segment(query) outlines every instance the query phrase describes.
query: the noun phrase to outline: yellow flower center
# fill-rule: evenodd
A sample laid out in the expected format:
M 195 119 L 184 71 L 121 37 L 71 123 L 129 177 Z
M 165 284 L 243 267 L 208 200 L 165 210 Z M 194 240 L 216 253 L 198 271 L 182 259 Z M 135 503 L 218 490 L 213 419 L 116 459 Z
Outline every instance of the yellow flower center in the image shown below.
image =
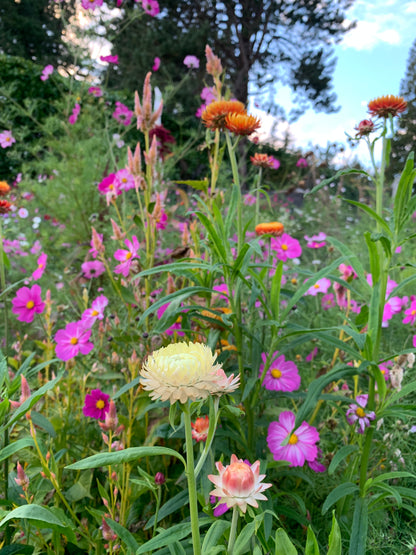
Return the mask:
M 38 267 L 39 269 L 43 268 L 43 264 L 39 264 Z
M 286 244 L 282 244 L 281 247 L 283 251 L 287 251 L 288 250 L 288 246 Z
M 411 315 L 415 315 L 416 314 L 416 310 L 412 310 L 411 313 Z
M 366 417 L 365 416 L 365 411 L 360 407 L 359 406 L 356 410 L 356 415 L 360 418 Z
M 96 310 L 93 310 L 91 314 L 93 315 L 91 316 L 96 316 L 100 313 Z
M 313 286 L 315 289 L 319 289 L 320 285 L 317 283 Z
M 126 260 L 128 260 L 132 257 L 132 253 L 130 252 L 129 251 L 126 255 Z
M 28 301 L 26 304 L 26 308 L 28 309 L 32 309 L 34 306 L 34 301 L 32 300 Z
M 297 438 L 296 434 L 292 434 L 289 439 L 289 442 L 287 442 L 291 445 L 293 445 L 297 444 L 298 440 L 298 436 Z
M 104 401 L 101 399 L 96 402 L 96 408 L 99 409 L 103 409 L 105 405 Z
M 271 375 L 272 377 L 277 379 L 281 377 L 282 376 L 282 372 L 278 369 L 272 369 L 271 371 Z
M 121 178 L 123 179 L 121 180 L 123 183 L 127 183 L 127 178 L 123 177 L 125 178 Z
M 78 342 L 78 338 L 74 337 L 72 337 L 70 341 L 70 342 L 72 345 L 76 345 Z
M 114 185 L 112 184 L 110 185 L 109 186 L 109 190 L 113 190 L 114 189 Z

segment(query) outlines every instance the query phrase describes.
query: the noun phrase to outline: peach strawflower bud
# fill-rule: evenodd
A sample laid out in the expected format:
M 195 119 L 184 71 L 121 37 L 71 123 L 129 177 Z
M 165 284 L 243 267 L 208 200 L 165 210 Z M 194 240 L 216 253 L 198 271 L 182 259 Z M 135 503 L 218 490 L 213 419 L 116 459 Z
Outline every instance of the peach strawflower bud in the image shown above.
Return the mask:
M 94 227 L 92 227 L 92 244 L 93 248 L 97 251 L 98 254 L 101 254 L 105 252 L 105 247 L 99 235 L 96 231 Z
M 215 55 L 214 54 L 210 46 L 206 44 L 205 50 L 206 60 L 207 58 L 206 69 L 207 73 L 211 75 L 216 79 L 219 79 L 220 75 L 222 74 L 223 70 L 220 58 Z
M 26 379 L 24 375 L 21 375 L 21 394 L 19 400 L 20 401 L 10 401 L 10 403 L 13 408 L 17 408 L 21 406 L 31 395 L 31 392 Z
M 29 479 L 20 463 L 21 462 L 17 462 L 17 478 L 15 478 L 15 482 L 19 487 L 20 485 L 25 492 L 28 488 L 29 484 Z
M 220 502 L 226 504 L 228 508 L 239 506 L 242 512 L 245 513 L 248 505 L 258 508 L 257 500 L 267 500 L 266 496 L 261 493 L 273 485 L 261 483 L 265 476 L 259 474 L 260 466 L 260 460 L 251 465 L 238 458 L 233 453 L 230 465 L 224 467 L 220 461 L 215 464 L 220 476 L 208 474 L 208 478 L 217 487 L 209 493 L 211 495 L 220 498 Z
M 128 147 L 128 168 L 130 172 L 133 176 L 140 176 L 142 172 L 141 161 L 141 146 L 139 142 L 138 142 L 135 149 L 134 156 L 132 153 L 130 147 Z
M 198 442 L 202 441 L 206 441 L 208 435 L 209 427 L 209 418 L 206 414 L 206 416 L 197 418 L 195 423 L 191 423 L 192 431 L 192 438 Z
M 152 112 L 152 93 L 150 83 L 151 72 L 148 72 L 145 79 L 143 91 L 142 103 L 140 103 L 140 99 L 136 90 L 135 95 L 135 114 L 137 118 L 137 129 L 140 129 L 144 133 L 149 131 L 154 127 L 162 112 L 163 108 L 163 100 L 155 111 L 156 112 Z
M 190 243 L 190 237 L 187 223 L 184 223 L 181 238 L 181 243 L 183 247 L 187 247 Z
M 366 119 L 361 121 L 355 129 L 357 131 L 356 136 L 356 138 L 369 135 L 370 133 L 374 131 L 374 124 L 372 120 L 368 120 Z
M 176 291 L 177 290 L 175 284 L 174 279 L 171 274 L 168 274 L 167 283 L 167 294 L 170 294 Z
M 156 163 L 157 157 L 157 139 L 155 135 L 154 134 L 150 148 L 148 153 L 144 153 L 146 164 L 152 166 L 150 167 L 154 168 Z
M 111 399 L 109 402 L 109 406 L 108 411 L 105 415 L 105 419 L 104 422 L 99 422 L 100 429 L 107 431 L 111 430 L 114 432 L 118 429 L 118 420 L 116 407 L 114 401 Z
M 111 239 L 116 240 L 121 240 L 125 238 L 126 234 L 127 233 L 122 232 L 121 228 L 118 225 L 112 218 L 111 221 L 113 232 L 113 236 L 112 234 Z
M 107 541 L 115 541 L 117 538 L 117 536 L 110 527 L 107 523 L 103 516 L 102 520 L 102 524 L 101 527 L 103 539 Z

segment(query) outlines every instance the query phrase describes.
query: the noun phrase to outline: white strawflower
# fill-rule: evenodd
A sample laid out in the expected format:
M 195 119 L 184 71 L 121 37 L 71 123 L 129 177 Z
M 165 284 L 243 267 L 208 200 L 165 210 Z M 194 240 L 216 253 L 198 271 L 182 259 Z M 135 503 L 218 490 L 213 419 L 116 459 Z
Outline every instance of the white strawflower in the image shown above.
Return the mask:
M 184 403 L 189 399 L 193 401 L 206 398 L 210 395 L 220 395 L 234 391 L 239 386 L 239 377 L 234 378 L 234 374 L 227 378 L 220 364 L 215 363 L 216 357 L 208 346 L 201 343 L 186 343 L 182 342 L 169 345 L 158 350 L 148 357 L 141 370 L 141 383 L 144 389 L 150 392 L 151 399 L 169 400 L 171 404 L 177 401 Z

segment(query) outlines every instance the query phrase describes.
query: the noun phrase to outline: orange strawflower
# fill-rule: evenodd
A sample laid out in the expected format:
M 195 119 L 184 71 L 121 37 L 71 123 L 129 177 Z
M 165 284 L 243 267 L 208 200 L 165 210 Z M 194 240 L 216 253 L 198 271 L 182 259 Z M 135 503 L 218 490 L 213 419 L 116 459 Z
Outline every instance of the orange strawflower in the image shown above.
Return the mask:
M 225 125 L 228 130 L 238 135 L 250 135 L 262 125 L 259 119 L 246 113 L 235 113 L 235 112 L 227 115 L 225 119 Z
M 211 319 L 207 322 L 209 326 L 215 329 L 222 329 L 226 327 L 222 319 L 223 314 L 227 315 L 232 313 L 231 309 L 227 307 L 214 307 L 216 308 L 211 308 L 201 311 L 201 316 Z M 214 323 L 212 320 L 218 321 L 218 324 Z
M 253 165 L 265 168 L 274 168 L 274 159 L 273 157 L 266 154 L 260 153 L 255 153 L 255 155 L 250 157 L 250 159 Z
M 226 117 L 231 113 L 246 113 L 245 108 L 243 103 L 239 101 L 230 101 L 220 100 L 210 103 L 202 114 L 201 118 L 205 126 L 211 129 L 224 129 Z
M 379 97 L 373 100 L 368 103 L 368 109 L 371 116 L 376 116 L 386 118 L 390 117 L 388 115 L 396 116 L 406 110 L 407 106 L 407 102 L 401 97 L 396 96 L 392 95 L 387 95 L 385 96 Z
M 10 187 L 5 181 L 0 181 L 0 196 L 5 196 L 9 193 L 11 188 Z
M 11 209 L 11 205 L 8 201 L 4 200 L 0 200 L 0 214 L 4 214 L 8 213 Z
M 284 225 L 282 223 L 278 222 L 271 222 L 267 223 L 262 223 L 258 224 L 255 228 L 256 235 L 270 234 L 274 236 L 279 236 L 283 233 L 284 229 Z

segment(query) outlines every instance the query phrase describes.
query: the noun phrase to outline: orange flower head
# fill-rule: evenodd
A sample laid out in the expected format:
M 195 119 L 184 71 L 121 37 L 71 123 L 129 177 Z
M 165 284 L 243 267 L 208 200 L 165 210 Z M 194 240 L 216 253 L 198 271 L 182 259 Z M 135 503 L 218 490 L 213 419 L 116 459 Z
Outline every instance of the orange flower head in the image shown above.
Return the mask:
M 392 95 L 387 95 L 385 96 L 379 97 L 373 100 L 368 103 L 368 109 L 371 116 L 376 116 L 386 118 L 390 117 L 388 115 L 396 116 L 405 111 L 407 107 L 407 102 L 401 97 L 396 96 Z
M 205 126 L 211 129 L 224 129 L 226 124 L 225 123 L 226 117 L 231 113 L 246 113 L 245 108 L 243 103 L 239 101 L 230 101 L 220 100 L 210 103 L 202 114 L 201 118 Z
M 273 157 L 263 153 L 255 153 L 254 156 L 251 156 L 250 159 L 253 165 L 256 166 L 266 168 L 273 168 L 274 166 L 274 161 Z
M 278 222 L 271 222 L 267 223 L 262 223 L 258 224 L 255 228 L 256 235 L 270 234 L 276 237 L 281 236 L 284 231 L 284 226 L 282 223 Z
M 228 130 L 238 135 L 250 135 L 262 125 L 259 119 L 244 112 L 245 113 L 230 113 L 226 116 L 225 121 L 225 125 Z
M 5 196 L 9 193 L 11 188 L 10 187 L 5 181 L 0 181 L 0 196 Z
M 8 201 L 4 200 L 0 200 L 0 214 L 5 214 L 11 211 L 11 205 Z
M 202 316 L 208 319 L 208 325 L 215 329 L 223 329 L 226 327 L 222 319 L 222 315 L 228 315 L 232 313 L 231 309 L 227 307 L 214 307 L 216 308 L 211 308 L 201 311 L 201 316 Z M 212 320 L 218 321 L 218 325 L 215 321 L 214 323 Z

